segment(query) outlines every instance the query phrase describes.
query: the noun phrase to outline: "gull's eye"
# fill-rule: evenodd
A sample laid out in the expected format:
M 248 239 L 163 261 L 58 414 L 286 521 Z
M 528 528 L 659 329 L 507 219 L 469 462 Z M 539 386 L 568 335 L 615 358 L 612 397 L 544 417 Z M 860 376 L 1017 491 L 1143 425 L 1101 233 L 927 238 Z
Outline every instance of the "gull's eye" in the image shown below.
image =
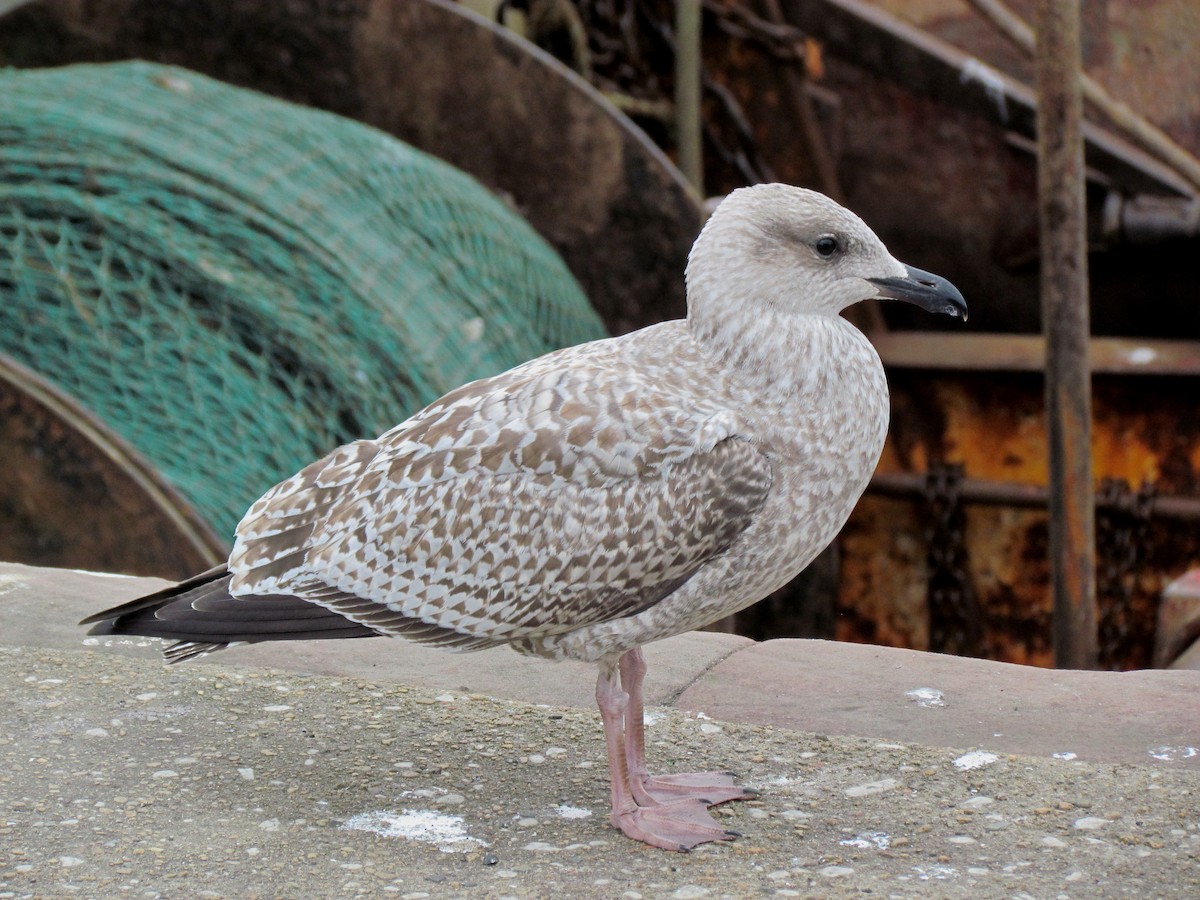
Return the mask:
M 829 258 L 839 251 L 840 247 L 838 239 L 831 235 L 826 235 L 817 239 L 813 245 L 816 252 L 823 258 Z

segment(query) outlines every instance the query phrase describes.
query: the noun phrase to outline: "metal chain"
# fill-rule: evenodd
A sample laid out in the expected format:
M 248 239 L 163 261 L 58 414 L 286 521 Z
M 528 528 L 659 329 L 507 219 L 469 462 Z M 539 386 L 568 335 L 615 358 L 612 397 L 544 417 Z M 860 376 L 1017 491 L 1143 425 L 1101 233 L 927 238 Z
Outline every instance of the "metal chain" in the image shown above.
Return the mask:
M 1101 666 L 1117 667 L 1138 653 L 1138 645 L 1152 640 L 1154 622 L 1135 612 L 1133 602 L 1137 576 L 1148 555 L 1148 542 L 1150 519 L 1155 493 L 1153 486 L 1146 481 L 1136 493 L 1124 479 L 1104 478 L 1099 485 L 1096 500 L 1097 599 L 1099 610 L 1099 653 Z
M 928 571 L 927 594 L 930 625 L 929 649 L 937 652 L 974 656 L 980 655 L 983 649 L 983 618 L 968 573 L 969 556 L 965 538 L 965 514 L 961 499 L 961 486 L 965 472 L 964 464 L 933 462 L 927 472 L 923 504 Z

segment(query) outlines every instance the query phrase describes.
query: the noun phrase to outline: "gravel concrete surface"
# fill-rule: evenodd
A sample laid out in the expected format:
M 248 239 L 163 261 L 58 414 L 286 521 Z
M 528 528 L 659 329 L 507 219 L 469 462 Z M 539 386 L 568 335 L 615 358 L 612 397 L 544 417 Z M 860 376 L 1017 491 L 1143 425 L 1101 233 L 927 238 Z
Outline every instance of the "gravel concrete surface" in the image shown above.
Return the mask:
M 996 753 L 1049 757 L 1067 754 L 1088 762 L 1127 763 L 1200 770 L 1200 670 L 1146 670 L 1126 673 L 1053 670 L 885 647 L 825 641 L 776 639 L 759 643 L 733 635 L 694 631 L 648 645 L 647 703 L 704 712 L 718 720 L 932 746 L 975 747 Z M 373 640 L 256 643 L 206 657 L 189 664 L 220 669 L 250 666 L 471 693 L 511 700 L 595 709 L 596 666 L 573 661 L 555 662 L 522 656 L 504 648 L 457 654 L 405 641 Z M 159 660 L 163 642 L 138 638 L 89 637 L 76 623 L 85 615 L 157 590 L 165 581 L 0 563 L 0 614 L 5 642 L 15 645 L 126 655 L 147 660 Z
M 674 709 L 651 709 L 648 742 L 652 768 L 666 772 L 731 767 L 764 793 L 758 801 L 727 804 L 716 815 L 744 837 L 682 855 L 653 850 L 623 838 L 607 824 L 607 783 L 600 723 L 596 712 L 404 685 L 231 666 L 179 666 L 103 653 L 31 647 L 0 648 L 0 676 L 7 687 L 0 705 L 0 897 L 673 897 L 844 896 L 1013 898 L 1199 897 L 1200 882 L 1200 773 L 1193 769 L 991 754 L 847 737 L 830 737 L 757 724 L 733 724 Z

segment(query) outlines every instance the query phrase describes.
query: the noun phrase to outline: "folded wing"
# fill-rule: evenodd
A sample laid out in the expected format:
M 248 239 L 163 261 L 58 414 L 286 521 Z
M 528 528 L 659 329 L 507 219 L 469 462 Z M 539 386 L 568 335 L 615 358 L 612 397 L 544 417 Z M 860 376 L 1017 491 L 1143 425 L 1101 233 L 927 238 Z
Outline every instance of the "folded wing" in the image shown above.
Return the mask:
M 731 544 L 752 519 L 768 493 L 772 472 L 767 456 L 738 434 L 736 415 L 721 408 L 680 409 L 668 392 L 619 373 L 530 366 L 458 389 L 378 440 L 345 446 L 265 495 L 242 521 L 230 566 L 233 595 L 300 597 L 370 629 L 465 649 L 557 633 L 637 613 L 660 601 Z

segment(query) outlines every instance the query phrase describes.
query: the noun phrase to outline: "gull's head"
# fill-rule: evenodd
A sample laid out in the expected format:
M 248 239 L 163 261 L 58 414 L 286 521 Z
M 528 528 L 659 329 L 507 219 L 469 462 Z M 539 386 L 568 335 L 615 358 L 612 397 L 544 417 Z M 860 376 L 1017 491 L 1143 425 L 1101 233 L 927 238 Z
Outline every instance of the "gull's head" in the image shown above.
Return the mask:
M 873 231 L 856 215 L 818 192 L 781 184 L 764 184 L 733 191 L 715 210 L 696 241 L 689 256 L 687 274 L 690 315 L 705 313 L 699 306 L 717 304 L 729 313 L 734 302 L 750 315 L 758 308 L 801 314 L 836 315 L 847 306 L 869 298 L 909 301 L 929 311 L 967 318 L 966 302 L 957 289 L 943 278 L 896 261 Z

